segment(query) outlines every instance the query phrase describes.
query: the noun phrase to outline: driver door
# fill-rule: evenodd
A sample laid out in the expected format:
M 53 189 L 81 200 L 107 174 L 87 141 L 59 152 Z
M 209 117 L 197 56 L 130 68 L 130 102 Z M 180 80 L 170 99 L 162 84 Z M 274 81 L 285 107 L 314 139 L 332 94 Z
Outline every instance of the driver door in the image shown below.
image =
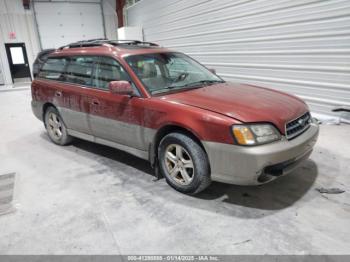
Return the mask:
M 100 57 L 98 61 L 95 65 L 95 69 L 92 79 L 92 84 L 93 92 L 86 98 L 89 106 L 89 121 L 93 135 L 98 139 L 105 140 L 101 142 L 109 141 L 142 150 L 147 150 L 142 134 L 143 104 L 143 99 L 138 97 L 139 93 L 136 87 L 133 85 L 136 97 L 131 97 L 109 93 L 108 85 L 110 81 L 125 80 L 130 82 L 130 78 L 122 66 L 114 59 L 110 57 Z

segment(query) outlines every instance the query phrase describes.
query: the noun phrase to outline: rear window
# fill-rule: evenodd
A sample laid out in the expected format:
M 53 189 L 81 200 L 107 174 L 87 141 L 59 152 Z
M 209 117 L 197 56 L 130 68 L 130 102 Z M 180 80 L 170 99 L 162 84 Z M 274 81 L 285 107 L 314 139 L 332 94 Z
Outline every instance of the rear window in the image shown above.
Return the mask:
M 65 67 L 67 63 L 67 58 L 61 57 L 57 58 L 48 58 L 48 59 L 44 64 L 41 69 L 39 73 L 39 77 L 48 79 L 57 80 L 63 80 L 64 78 L 64 73 Z

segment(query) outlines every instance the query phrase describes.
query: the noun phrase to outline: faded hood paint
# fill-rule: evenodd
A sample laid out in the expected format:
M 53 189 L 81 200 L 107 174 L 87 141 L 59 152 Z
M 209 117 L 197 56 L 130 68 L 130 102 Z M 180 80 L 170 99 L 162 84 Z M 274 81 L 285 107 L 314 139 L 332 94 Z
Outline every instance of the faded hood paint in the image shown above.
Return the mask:
M 307 105 L 300 99 L 294 96 L 285 93 L 270 89 L 248 85 L 225 82 L 227 83 L 211 85 L 201 88 L 165 95 L 161 97 L 163 99 L 174 102 L 188 105 L 222 114 L 229 117 L 236 119 L 242 122 L 268 122 L 273 123 L 284 135 L 285 123 L 300 116 L 308 110 Z

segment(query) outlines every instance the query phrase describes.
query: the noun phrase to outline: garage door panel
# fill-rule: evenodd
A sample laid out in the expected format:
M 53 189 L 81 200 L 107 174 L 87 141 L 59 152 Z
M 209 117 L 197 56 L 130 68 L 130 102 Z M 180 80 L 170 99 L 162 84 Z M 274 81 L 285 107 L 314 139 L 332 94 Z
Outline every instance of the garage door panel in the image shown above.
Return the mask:
M 77 39 L 77 34 L 81 35 L 80 36 L 84 35 L 84 31 L 86 31 L 83 27 L 79 25 L 75 26 L 71 25 L 66 31 L 66 29 L 61 27 L 57 27 L 51 28 L 52 29 L 47 28 L 47 34 L 46 32 L 44 36 L 41 36 L 41 40 L 44 44 L 45 43 L 45 39 L 49 38 L 53 38 L 58 40 L 61 37 L 65 38 L 72 37 L 76 40 L 73 41 L 81 40 L 82 39 Z M 88 30 L 88 35 L 91 36 L 96 35 L 100 37 L 101 37 L 100 34 L 101 36 L 100 28 L 89 27 Z M 62 43 L 66 45 L 66 42 Z
M 54 2 L 35 2 L 35 11 L 39 13 L 55 14 L 59 13 L 64 14 L 95 14 L 96 12 L 96 8 L 99 8 L 100 3 L 96 1 L 91 3 L 82 3 L 76 2 L 62 1 L 61 3 L 57 1 L 52 1 Z
M 49 48 L 58 47 L 73 42 L 86 39 L 96 38 L 100 38 L 104 37 L 104 27 L 101 7 L 98 1 L 92 2 L 76 2 L 72 3 L 66 2 L 34 2 L 35 13 L 38 26 L 41 43 L 43 48 Z

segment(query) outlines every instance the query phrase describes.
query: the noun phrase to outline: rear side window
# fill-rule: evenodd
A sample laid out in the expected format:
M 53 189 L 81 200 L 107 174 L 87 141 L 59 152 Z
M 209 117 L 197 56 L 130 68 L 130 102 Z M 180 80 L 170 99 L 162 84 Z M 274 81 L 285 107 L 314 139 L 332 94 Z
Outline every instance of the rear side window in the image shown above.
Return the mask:
M 93 77 L 93 81 L 92 85 L 98 88 L 105 89 L 106 89 L 107 91 L 109 82 L 114 81 L 122 80 L 129 81 L 129 78 L 123 67 L 115 60 L 111 58 L 107 57 L 100 57 L 100 58 L 99 62 L 95 65 L 95 72 Z
M 57 57 L 59 58 L 48 58 L 47 60 L 42 67 L 39 73 L 39 77 L 42 78 L 56 80 L 64 80 L 64 70 L 67 63 L 67 58 L 61 57 Z
M 96 57 L 86 56 L 82 56 L 78 57 L 70 57 L 70 60 L 68 65 L 66 69 L 65 81 L 68 82 L 77 84 L 90 86 L 91 84 L 91 78 L 93 69 L 93 65 L 97 58 Z

